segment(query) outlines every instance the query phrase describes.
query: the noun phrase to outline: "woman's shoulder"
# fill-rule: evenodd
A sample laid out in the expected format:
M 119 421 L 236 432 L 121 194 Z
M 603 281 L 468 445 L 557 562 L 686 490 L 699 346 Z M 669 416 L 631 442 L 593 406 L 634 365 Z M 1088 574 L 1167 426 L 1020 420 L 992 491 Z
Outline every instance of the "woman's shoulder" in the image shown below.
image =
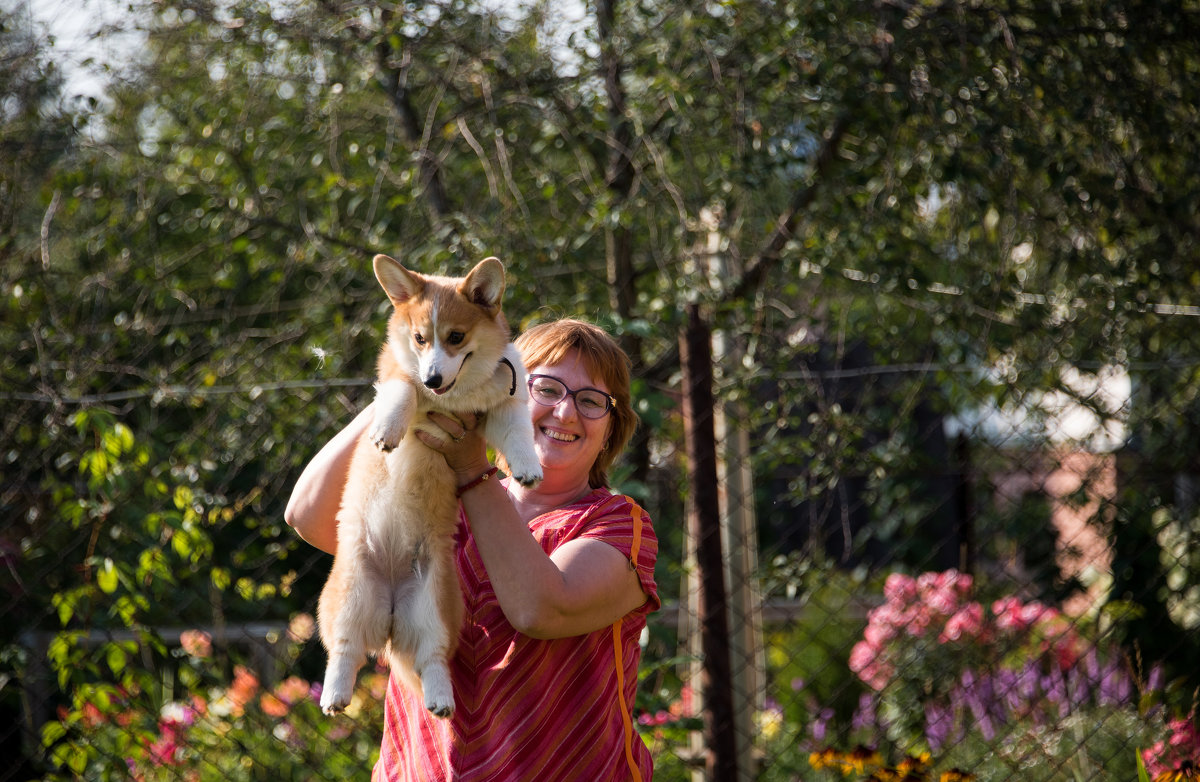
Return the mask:
M 569 506 L 565 506 L 563 510 L 581 514 L 589 518 L 618 515 L 624 518 L 633 515 L 649 521 L 648 514 L 636 500 L 628 495 L 617 492 L 607 487 L 599 487 L 594 489 Z

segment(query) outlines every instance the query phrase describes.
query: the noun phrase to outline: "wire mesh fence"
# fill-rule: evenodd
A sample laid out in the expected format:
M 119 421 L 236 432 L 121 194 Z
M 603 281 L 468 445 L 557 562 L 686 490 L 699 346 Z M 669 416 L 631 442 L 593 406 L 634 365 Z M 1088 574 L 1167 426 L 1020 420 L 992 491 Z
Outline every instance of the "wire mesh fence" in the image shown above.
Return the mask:
M 1063 367 L 876 364 L 865 345 L 771 348 L 787 360 L 737 353 L 741 335 L 718 330 L 700 337 L 715 346 L 708 406 L 682 405 L 694 376 L 642 391 L 668 400 L 650 439 L 646 478 L 620 477 L 651 511 L 662 546 L 657 577 L 667 604 L 650 624 L 643 661 L 638 726 L 656 758 L 656 779 L 954 779 L 1021 780 L 1134 779 L 1140 758 L 1154 779 L 1186 778 L 1200 758 L 1194 708 L 1200 603 L 1196 460 L 1187 440 L 1200 388 L 1188 343 L 1137 365 L 1103 365 L 1087 373 Z M 282 344 L 316 380 L 216 384 L 199 368 L 213 359 L 200 339 L 170 344 L 206 316 L 234 329 L 258 313 L 171 316 L 141 351 L 162 351 L 169 372 L 82 347 L 121 344 L 124 326 L 57 303 L 35 317 L 20 370 L 37 380 L 4 392 L 2 671 L 0 737 L 13 764 L 0 778 L 367 778 L 378 747 L 385 671 L 366 671 L 348 717 L 325 718 L 312 696 L 325 658 L 312 633 L 312 614 L 330 559 L 297 540 L 281 516 L 292 482 L 307 459 L 368 398 L 367 378 L 327 370 L 306 339 L 247 329 L 239 345 L 247 377 L 254 377 L 255 345 Z M 697 473 L 695 442 L 710 432 L 710 473 Z M 50 386 L 51 377 L 86 377 L 68 393 Z M 1011 381 L 1031 374 L 1054 380 L 1044 386 Z M 1182 430 L 1163 429 L 1164 409 Z M 340 368 L 369 358 L 341 355 Z

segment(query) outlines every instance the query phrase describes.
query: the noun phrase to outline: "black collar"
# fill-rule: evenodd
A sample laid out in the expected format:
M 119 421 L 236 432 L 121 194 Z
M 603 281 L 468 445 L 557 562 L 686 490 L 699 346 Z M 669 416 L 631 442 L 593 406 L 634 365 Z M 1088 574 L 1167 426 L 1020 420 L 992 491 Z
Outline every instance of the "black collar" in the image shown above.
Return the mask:
M 512 375 L 512 383 L 510 389 L 510 396 L 515 396 L 517 382 L 517 378 L 515 368 L 511 362 L 506 358 L 502 357 L 499 362 L 508 366 Z

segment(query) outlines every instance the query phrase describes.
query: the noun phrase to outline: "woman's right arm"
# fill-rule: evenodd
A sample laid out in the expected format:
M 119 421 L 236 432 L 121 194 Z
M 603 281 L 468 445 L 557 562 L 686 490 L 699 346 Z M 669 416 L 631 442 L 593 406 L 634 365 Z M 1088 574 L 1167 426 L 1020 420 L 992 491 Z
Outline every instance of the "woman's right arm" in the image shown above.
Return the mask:
M 303 540 L 328 553 L 335 553 L 337 544 L 337 526 L 336 515 L 339 509 L 349 467 L 357 442 L 372 420 L 374 408 L 373 403 L 366 408 L 347 426 L 333 437 L 307 465 L 296 482 L 285 510 L 285 519 L 296 531 Z

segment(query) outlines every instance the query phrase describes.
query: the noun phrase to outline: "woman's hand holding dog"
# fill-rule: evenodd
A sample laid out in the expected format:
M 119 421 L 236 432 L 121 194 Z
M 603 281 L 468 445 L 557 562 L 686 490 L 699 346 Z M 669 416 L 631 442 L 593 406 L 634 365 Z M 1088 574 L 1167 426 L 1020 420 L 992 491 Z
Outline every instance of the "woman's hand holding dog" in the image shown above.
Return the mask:
M 462 421 L 446 414 L 430 411 L 427 418 L 444 434 L 440 437 L 425 429 L 417 430 L 417 437 L 427 446 L 443 455 L 451 469 L 455 472 L 459 485 L 476 478 L 491 467 L 488 460 L 485 440 L 478 429 L 479 419 L 477 415 L 469 413 L 462 415 Z

